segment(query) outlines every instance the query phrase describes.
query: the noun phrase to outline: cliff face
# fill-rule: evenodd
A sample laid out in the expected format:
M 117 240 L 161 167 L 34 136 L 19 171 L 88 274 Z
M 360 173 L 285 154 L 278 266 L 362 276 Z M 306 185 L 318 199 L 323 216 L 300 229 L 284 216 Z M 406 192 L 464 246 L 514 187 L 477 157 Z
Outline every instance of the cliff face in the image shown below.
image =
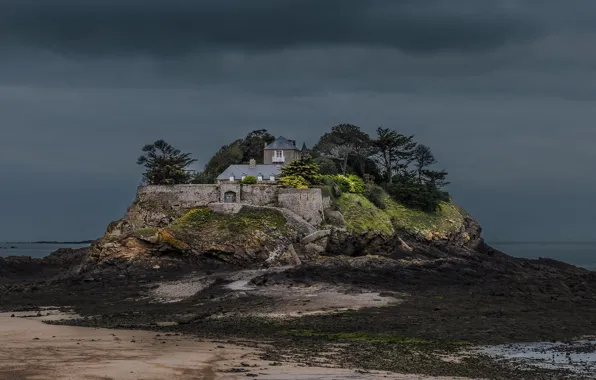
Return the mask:
M 300 227 L 289 222 L 282 211 L 271 207 L 260 207 L 245 205 L 237 205 L 235 210 L 221 210 L 205 207 L 189 209 L 175 209 L 156 204 L 135 203 L 131 206 L 122 220 L 110 224 L 104 236 L 92 245 L 90 259 L 95 265 L 108 266 L 116 262 L 120 265 L 124 262 L 144 263 L 148 266 L 180 265 L 184 262 L 200 259 L 209 259 L 237 266 L 249 266 L 256 263 L 295 264 L 296 257 L 284 255 L 296 239 Z
M 212 204 L 207 207 L 181 208 L 162 202 L 139 200 L 129 207 L 123 220 L 111 223 L 103 237 L 92 245 L 87 267 L 127 267 L 132 263 L 159 269 L 178 268 L 192 262 L 208 260 L 235 266 L 292 265 L 314 260 L 321 256 L 345 255 L 349 256 L 380 255 L 403 259 L 418 257 L 443 257 L 453 250 L 474 250 L 481 244 L 480 226 L 459 207 L 451 203 L 443 203 L 438 213 L 430 214 L 406 208 L 387 197 L 384 208 L 378 208 L 362 195 L 347 193 L 330 203 L 325 211 L 326 222 L 316 228 L 286 208 L 235 204 Z
M 387 196 L 384 200 L 385 208 L 378 208 L 362 195 L 356 194 L 343 194 L 335 203 L 336 213 L 341 214 L 345 228 L 334 230 L 328 252 L 332 254 L 345 254 L 353 256 L 372 254 L 396 255 L 401 257 L 420 256 L 440 257 L 454 250 L 475 250 L 482 242 L 480 225 L 460 207 L 453 203 L 443 202 L 436 213 L 427 213 L 405 207 Z

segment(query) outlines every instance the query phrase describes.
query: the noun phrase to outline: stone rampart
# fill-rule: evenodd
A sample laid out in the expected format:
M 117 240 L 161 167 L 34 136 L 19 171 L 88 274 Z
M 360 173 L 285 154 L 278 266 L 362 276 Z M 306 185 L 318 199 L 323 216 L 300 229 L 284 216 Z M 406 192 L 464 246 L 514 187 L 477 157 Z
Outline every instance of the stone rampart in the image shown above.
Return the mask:
M 322 193 L 321 189 L 315 188 L 310 188 L 308 189 L 279 189 L 278 202 L 278 206 L 292 211 L 301 217 L 309 223 L 316 226 L 320 225 L 324 220 L 323 209 L 324 211 Z
M 324 202 L 321 189 L 284 189 L 277 186 L 265 185 L 242 185 L 238 183 L 221 183 L 219 184 L 191 184 L 169 185 L 152 185 L 139 187 L 137 195 L 137 202 L 150 203 L 155 203 L 165 209 L 191 208 L 204 207 L 214 203 L 238 203 L 256 206 L 281 207 L 289 210 L 314 226 L 320 225 L 324 219 Z
M 241 193 L 241 203 L 245 203 L 258 206 L 277 206 L 278 200 L 279 187 L 275 186 L 267 185 L 243 185 Z
M 139 187 L 137 193 L 137 200 L 141 202 L 156 202 L 168 208 L 190 208 L 203 207 L 211 203 L 220 202 L 220 194 L 218 185 L 212 184 L 180 184 L 178 185 L 152 185 Z

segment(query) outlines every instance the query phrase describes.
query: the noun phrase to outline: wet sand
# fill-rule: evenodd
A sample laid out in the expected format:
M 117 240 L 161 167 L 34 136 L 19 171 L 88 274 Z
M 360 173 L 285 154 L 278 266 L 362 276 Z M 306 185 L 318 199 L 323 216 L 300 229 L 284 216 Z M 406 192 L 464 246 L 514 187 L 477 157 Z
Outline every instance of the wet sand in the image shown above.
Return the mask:
M 348 369 L 305 367 L 292 363 L 270 363 L 262 361 L 258 350 L 233 344 L 199 340 L 184 336 L 170 335 L 134 330 L 115 330 L 42 324 L 43 320 L 69 317 L 63 314 L 39 317 L 33 316 L 30 311 L 10 317 L 12 313 L 0 313 L 0 378 L 4 380 L 48 380 L 52 379 L 75 380 L 115 380 L 214 379 L 245 379 L 249 376 L 260 379 L 347 379 L 450 380 L 455 378 L 432 378 L 415 375 L 402 375 L 385 372 L 363 372 Z

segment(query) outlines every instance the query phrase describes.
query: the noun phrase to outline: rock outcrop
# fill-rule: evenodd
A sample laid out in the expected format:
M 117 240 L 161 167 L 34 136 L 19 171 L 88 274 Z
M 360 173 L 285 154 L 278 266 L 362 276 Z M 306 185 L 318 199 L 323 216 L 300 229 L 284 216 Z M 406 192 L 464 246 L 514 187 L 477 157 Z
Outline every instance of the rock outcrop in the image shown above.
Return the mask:
M 89 252 L 88 248 L 73 249 L 69 248 L 62 248 L 43 258 L 34 258 L 27 256 L 18 256 L 0 257 L 0 285 L 14 283 L 25 282 L 42 278 L 58 277 L 72 273 L 86 258 Z
M 385 209 L 379 209 L 362 195 L 347 193 L 329 203 L 324 211 L 325 223 L 317 227 L 290 210 L 279 207 L 216 203 L 197 208 L 180 208 L 164 202 L 138 200 L 131 205 L 122 220 L 110 224 L 104 236 L 92 244 L 88 259 L 82 267 L 82 271 L 94 271 L 112 268 L 128 273 L 140 266 L 145 269 L 156 268 L 161 271 L 187 269 L 195 264 L 204 266 L 206 261 L 241 267 L 254 267 L 296 265 L 315 260 L 322 256 L 353 256 L 378 255 L 403 259 L 415 257 L 443 258 L 455 249 L 475 249 L 481 242 L 479 225 L 461 209 L 452 203 L 444 203 L 436 214 L 428 214 L 406 208 L 387 198 Z

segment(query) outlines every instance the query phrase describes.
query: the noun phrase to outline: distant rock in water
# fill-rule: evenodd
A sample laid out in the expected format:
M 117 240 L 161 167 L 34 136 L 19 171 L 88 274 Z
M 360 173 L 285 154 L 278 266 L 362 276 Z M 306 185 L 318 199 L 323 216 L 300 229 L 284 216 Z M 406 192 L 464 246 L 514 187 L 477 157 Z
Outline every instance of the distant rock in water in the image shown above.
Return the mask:
M 72 270 L 83 262 L 88 257 L 89 247 L 79 249 L 63 248 L 58 250 L 43 258 L 33 258 L 29 256 L 18 256 L 0 257 L 0 284 L 7 284 L 19 282 L 36 281 L 40 281 L 58 276 L 70 276 L 73 272 Z

